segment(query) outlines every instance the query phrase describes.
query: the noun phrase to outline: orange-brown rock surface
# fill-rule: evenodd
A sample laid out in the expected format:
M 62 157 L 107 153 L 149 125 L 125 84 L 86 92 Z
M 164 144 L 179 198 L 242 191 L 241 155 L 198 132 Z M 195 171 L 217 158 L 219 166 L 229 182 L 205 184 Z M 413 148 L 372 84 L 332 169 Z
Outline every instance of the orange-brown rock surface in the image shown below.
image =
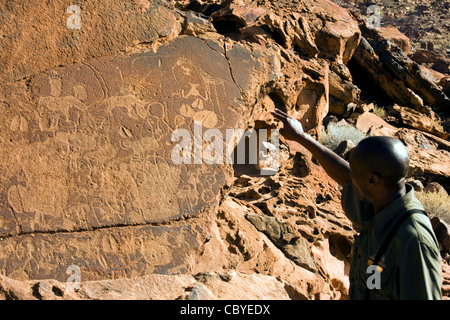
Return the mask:
M 233 164 L 196 158 L 195 149 L 205 152 L 215 142 L 227 150 L 236 148 L 242 135 L 237 133 L 234 141 L 225 141 L 227 130 L 272 129 L 278 126 L 269 113 L 278 107 L 301 121 L 307 132 L 320 139 L 326 115 L 345 116 L 366 134 L 384 134 L 399 137 L 410 149 L 414 178 L 437 182 L 448 189 L 450 150 L 447 133 L 430 118 L 435 114 L 420 103 L 415 110 L 393 105 L 389 123 L 364 109 L 366 94 L 353 81 L 354 72 L 347 65 L 359 51 L 369 49 L 361 41 L 362 20 L 329 0 L 259 1 L 96 1 L 96 5 L 81 4 L 81 28 L 68 28 L 67 2 L 59 0 L 44 5 L 37 0 L 21 4 L 9 0 L 1 3 L 0 67 L 0 117 L 3 125 L 0 129 L 0 299 L 348 299 L 348 270 L 351 260 L 354 229 L 340 207 L 340 189 L 302 146 L 280 138 L 279 169 L 271 175 L 260 175 L 261 163 Z M 186 163 L 174 163 L 173 156 L 177 142 L 172 133 L 182 129 L 189 134 L 188 149 L 194 151 Z M 413 89 L 410 95 L 420 101 L 431 101 L 429 91 Z M 421 74 L 407 73 L 406 90 L 424 79 Z M 436 101 L 449 101 L 438 87 L 430 84 Z M 201 121 L 202 146 L 195 138 Z M 377 77 L 392 77 L 385 66 Z M 215 130 L 215 140 L 207 139 L 207 129 Z M 428 121 L 414 121 L 426 110 Z M 370 64 L 380 63 L 376 55 L 370 55 Z M 448 294 L 448 270 L 444 278 Z M 397 46 L 392 51 L 403 58 Z

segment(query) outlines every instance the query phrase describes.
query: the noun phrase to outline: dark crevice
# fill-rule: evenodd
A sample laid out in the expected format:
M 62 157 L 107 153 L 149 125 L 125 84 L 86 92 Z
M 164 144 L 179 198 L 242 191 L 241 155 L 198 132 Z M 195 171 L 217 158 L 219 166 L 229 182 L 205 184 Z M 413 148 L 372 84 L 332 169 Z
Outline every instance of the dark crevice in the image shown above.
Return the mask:
M 284 47 L 286 43 L 286 42 L 281 33 L 276 30 L 275 30 L 273 31 L 272 32 L 272 39 L 281 46 Z
M 345 236 L 338 234 L 331 234 L 328 240 L 329 242 L 330 253 L 337 258 L 341 260 L 345 259 L 347 257 L 351 254 L 352 247 L 352 243 Z
M 40 230 L 36 230 L 27 232 L 23 232 L 14 234 L 0 234 L 0 242 L 10 238 L 14 237 L 18 237 L 32 235 L 42 234 L 49 235 L 58 234 L 79 233 L 90 232 L 94 232 L 98 230 L 111 229 L 120 228 L 147 227 L 145 226 L 154 227 L 165 227 L 177 222 L 181 221 L 185 221 L 196 217 L 195 215 L 191 216 L 191 215 L 184 214 L 184 215 L 167 220 L 163 221 L 153 221 L 138 223 L 129 223 L 131 224 L 121 223 L 113 225 L 106 225 L 88 228 L 82 228 L 70 230 L 46 230 L 48 231 Z M 202 214 L 199 211 L 198 214 Z
M 185 11 L 189 11 L 189 10 L 197 12 L 202 14 L 206 16 L 209 16 L 215 12 L 223 8 L 224 6 L 220 4 L 216 4 L 202 3 L 196 0 L 190 2 L 187 6 L 177 6 L 178 9 Z
M 32 294 L 35 298 L 40 299 L 42 299 L 42 297 L 40 293 L 39 292 L 39 283 L 36 283 L 36 284 L 32 286 Z
M 278 93 L 274 92 L 270 92 L 272 93 L 269 93 L 269 97 L 273 102 L 275 106 L 275 108 L 285 112 L 287 112 L 287 109 L 285 104 L 283 100 Z
M 221 19 L 213 21 L 213 25 L 219 34 L 225 35 L 229 35 L 234 34 L 238 32 L 240 27 L 237 22 L 231 20 Z
M 56 295 L 54 296 L 63 297 L 63 291 L 59 288 L 55 286 L 53 286 L 52 288 L 52 292 Z
M 296 54 L 301 58 L 308 60 L 311 58 L 311 55 L 307 53 L 307 52 L 297 45 L 294 45 L 293 49 Z
M 377 83 L 373 80 L 371 75 L 367 71 L 360 67 L 358 63 L 352 58 L 348 63 L 347 66 L 351 74 L 353 80 L 353 84 L 357 86 L 361 91 L 360 99 L 363 101 L 368 103 L 373 102 L 378 105 L 385 106 L 392 105 L 393 101 Z
M 234 76 L 230 60 L 229 59 L 227 52 L 226 44 L 224 42 L 224 47 L 223 45 L 224 51 L 224 55 L 227 61 L 229 67 L 230 75 L 233 81 L 233 82 L 238 88 L 241 94 L 241 96 L 244 96 L 244 93 L 242 89 L 238 84 L 235 79 Z

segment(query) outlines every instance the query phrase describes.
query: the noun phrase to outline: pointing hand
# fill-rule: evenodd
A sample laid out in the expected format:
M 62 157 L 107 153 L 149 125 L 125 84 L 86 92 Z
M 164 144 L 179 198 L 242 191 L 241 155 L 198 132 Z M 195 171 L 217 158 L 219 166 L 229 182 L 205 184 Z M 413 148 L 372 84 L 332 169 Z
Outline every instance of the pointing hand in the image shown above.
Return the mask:
M 283 129 L 280 130 L 280 132 L 286 139 L 291 140 L 296 140 L 298 137 L 303 135 L 304 133 L 303 127 L 299 121 L 291 117 L 290 117 L 284 112 L 278 109 L 276 109 L 270 113 L 283 122 Z

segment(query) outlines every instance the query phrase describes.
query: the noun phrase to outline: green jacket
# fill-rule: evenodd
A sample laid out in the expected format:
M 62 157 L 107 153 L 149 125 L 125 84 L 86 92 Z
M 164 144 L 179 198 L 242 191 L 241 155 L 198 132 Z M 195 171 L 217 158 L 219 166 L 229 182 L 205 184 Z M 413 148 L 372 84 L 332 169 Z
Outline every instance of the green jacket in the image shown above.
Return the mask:
M 363 299 L 369 282 L 369 299 L 442 299 L 441 286 L 441 261 L 438 243 L 429 219 L 426 215 L 418 213 L 413 214 L 403 222 L 392 240 L 379 264 L 383 269 L 378 275 L 379 282 L 372 281 L 376 275 L 373 269 L 368 271 L 368 262 L 370 257 L 375 255 L 384 238 L 395 223 L 408 209 L 423 209 L 421 203 L 415 198 L 413 188 L 407 184 L 407 193 L 402 197 L 394 201 L 376 215 L 371 203 L 360 200 L 351 183 L 344 187 L 342 195 L 342 207 L 347 216 L 353 223 L 356 229 L 362 232 L 356 237 L 350 271 L 350 299 Z

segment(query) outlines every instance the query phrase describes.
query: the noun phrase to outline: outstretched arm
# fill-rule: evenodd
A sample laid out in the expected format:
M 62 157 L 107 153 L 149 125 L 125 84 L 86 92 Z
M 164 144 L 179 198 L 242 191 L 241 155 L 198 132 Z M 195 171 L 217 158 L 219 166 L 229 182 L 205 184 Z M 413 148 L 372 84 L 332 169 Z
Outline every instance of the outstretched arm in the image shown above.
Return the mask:
M 283 122 L 284 127 L 280 132 L 286 139 L 295 141 L 299 143 L 309 150 L 330 177 L 342 186 L 346 185 L 351 180 L 349 163 L 334 152 L 321 144 L 309 135 L 304 132 L 301 123 L 297 120 L 288 116 L 287 114 L 280 110 L 276 109 L 272 114 L 277 118 Z

